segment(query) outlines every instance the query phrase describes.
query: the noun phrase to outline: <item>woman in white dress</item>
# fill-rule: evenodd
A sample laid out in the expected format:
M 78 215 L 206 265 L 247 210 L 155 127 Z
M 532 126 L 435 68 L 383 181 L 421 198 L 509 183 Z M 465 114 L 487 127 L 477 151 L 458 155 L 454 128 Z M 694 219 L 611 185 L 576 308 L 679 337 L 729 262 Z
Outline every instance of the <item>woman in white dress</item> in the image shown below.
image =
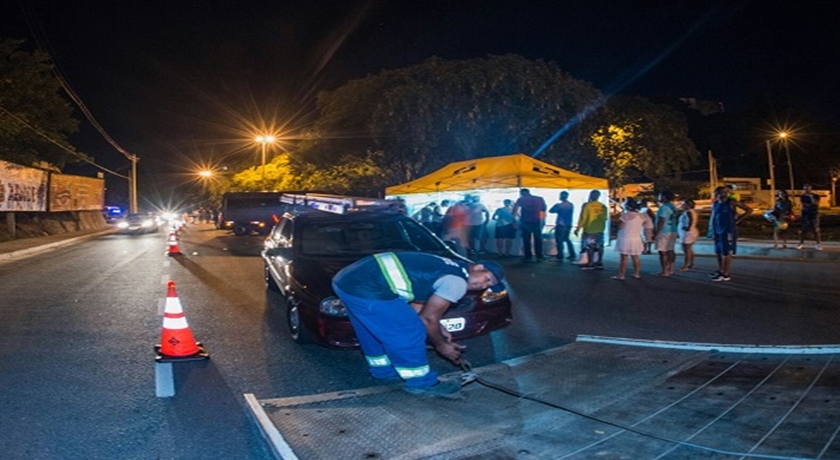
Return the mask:
M 632 259 L 634 271 L 634 278 L 641 279 L 640 266 L 640 260 L 639 255 L 643 253 L 645 246 L 642 237 L 644 231 L 652 231 L 653 223 L 647 214 L 639 212 L 641 206 L 635 199 L 627 198 L 624 204 L 624 208 L 625 212 L 620 216 L 620 224 L 617 236 L 615 249 L 620 255 L 619 273 L 611 278 L 624 281 L 628 255 Z
M 699 235 L 697 227 L 697 214 L 693 200 L 687 199 L 682 203 L 681 207 L 683 211 L 679 218 L 678 225 L 678 232 L 679 240 L 682 246 L 685 257 L 684 265 L 678 270 L 681 272 L 689 271 L 693 267 L 694 261 L 694 256 L 693 245 L 696 241 Z

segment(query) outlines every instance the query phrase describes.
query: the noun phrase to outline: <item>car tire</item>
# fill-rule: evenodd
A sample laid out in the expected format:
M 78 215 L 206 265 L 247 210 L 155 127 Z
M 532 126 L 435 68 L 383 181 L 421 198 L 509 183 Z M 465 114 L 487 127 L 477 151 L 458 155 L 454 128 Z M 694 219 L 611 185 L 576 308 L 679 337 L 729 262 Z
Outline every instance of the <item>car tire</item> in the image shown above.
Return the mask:
M 264 277 L 267 289 L 271 291 L 280 292 L 280 288 L 279 287 L 271 275 L 269 267 L 267 263 L 264 263 Z
M 286 302 L 287 306 L 287 323 L 291 338 L 297 343 L 302 345 L 314 343 L 314 339 L 308 329 L 303 324 L 298 303 L 292 298 L 287 298 Z
M 246 235 L 250 233 L 247 227 L 243 225 L 238 224 L 234 224 L 233 231 L 235 235 L 241 236 Z

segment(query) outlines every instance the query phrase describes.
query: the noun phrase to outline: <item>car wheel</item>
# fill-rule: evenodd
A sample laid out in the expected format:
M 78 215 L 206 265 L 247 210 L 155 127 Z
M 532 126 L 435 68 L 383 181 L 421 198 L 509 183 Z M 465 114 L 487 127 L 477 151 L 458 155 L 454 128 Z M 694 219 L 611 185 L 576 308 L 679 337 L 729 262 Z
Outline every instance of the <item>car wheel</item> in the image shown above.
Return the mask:
M 247 227 L 243 225 L 236 224 L 233 228 L 234 234 L 238 235 L 239 236 L 247 235 L 249 232 Z
M 292 298 L 287 298 L 287 324 L 289 328 L 291 338 L 298 344 L 310 344 L 314 342 L 313 338 L 311 334 L 302 323 L 302 317 L 300 313 L 300 308 L 297 302 Z
M 269 266 L 266 262 L 264 265 L 264 277 L 267 289 L 276 292 L 280 292 L 279 287 L 271 275 Z

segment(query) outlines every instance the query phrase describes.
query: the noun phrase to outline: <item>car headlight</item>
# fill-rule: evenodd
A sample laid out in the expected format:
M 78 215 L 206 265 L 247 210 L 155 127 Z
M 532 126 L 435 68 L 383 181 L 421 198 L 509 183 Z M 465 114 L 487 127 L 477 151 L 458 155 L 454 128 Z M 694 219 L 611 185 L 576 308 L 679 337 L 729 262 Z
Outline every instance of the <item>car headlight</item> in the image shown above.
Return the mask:
M 327 298 L 326 298 L 320 302 L 319 309 L 321 313 L 326 315 L 333 316 L 341 316 L 339 317 L 347 316 L 346 308 L 343 304 L 339 298 L 332 296 Z
M 154 225 L 154 221 L 150 220 L 145 220 L 142 222 L 142 226 L 145 227 L 151 227 Z
M 123 221 L 117 223 L 117 227 L 121 229 L 123 229 L 128 228 L 129 224 L 127 222 Z
M 499 292 L 494 292 L 488 288 L 481 294 L 481 298 L 484 303 L 491 303 L 500 300 L 508 296 L 506 290 Z

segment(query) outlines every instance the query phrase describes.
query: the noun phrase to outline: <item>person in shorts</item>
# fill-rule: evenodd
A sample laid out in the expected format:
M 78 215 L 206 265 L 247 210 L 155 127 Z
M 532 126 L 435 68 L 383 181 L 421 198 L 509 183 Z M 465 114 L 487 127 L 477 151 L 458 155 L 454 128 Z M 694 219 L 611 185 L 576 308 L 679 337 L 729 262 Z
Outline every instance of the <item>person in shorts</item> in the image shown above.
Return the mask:
M 676 207 L 672 202 L 675 196 L 672 192 L 665 190 L 660 193 L 658 199 L 660 206 L 656 215 L 656 221 L 654 227 L 654 238 L 660 261 L 661 271 L 657 276 L 672 276 L 676 258 L 675 247 L 678 235 L 678 212 Z
M 710 227 L 712 232 L 719 270 L 710 274 L 713 282 L 730 281 L 731 260 L 737 251 L 737 224 L 753 212 L 751 208 L 732 198 L 728 190 L 724 187 L 717 187 L 715 191 L 715 201 L 713 205 Z M 740 208 L 743 212 L 740 216 L 736 209 Z
M 581 253 L 586 255 L 586 263 L 581 262 L 579 268 L 583 270 L 603 270 L 603 262 L 604 234 L 606 227 L 608 212 L 606 205 L 599 201 L 600 195 L 600 190 L 592 190 L 589 196 L 589 200 L 582 206 L 576 229 L 574 231 L 574 235 L 577 236 L 582 228 L 583 234 L 581 238 Z
M 511 255 L 512 244 L 516 234 L 516 229 L 514 224 L 513 207 L 513 201 L 509 199 L 504 199 L 502 207 L 496 209 L 491 219 L 495 222 L 495 237 L 497 254 L 502 257 L 506 257 Z

